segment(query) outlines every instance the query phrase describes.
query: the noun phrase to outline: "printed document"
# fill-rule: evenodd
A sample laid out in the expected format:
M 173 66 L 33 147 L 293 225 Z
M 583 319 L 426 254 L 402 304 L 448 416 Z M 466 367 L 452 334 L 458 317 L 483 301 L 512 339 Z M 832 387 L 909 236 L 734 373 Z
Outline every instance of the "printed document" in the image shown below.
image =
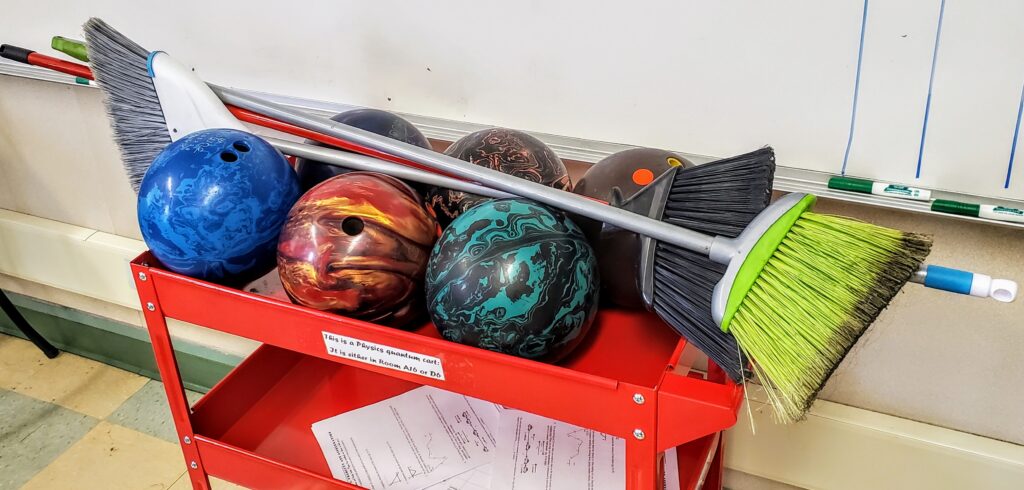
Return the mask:
M 434 388 L 424 386 L 395 397 L 315 423 L 312 430 L 325 456 L 334 478 L 375 490 L 417 490 L 426 488 L 467 472 L 492 461 L 495 450 L 499 411 L 495 404 Z

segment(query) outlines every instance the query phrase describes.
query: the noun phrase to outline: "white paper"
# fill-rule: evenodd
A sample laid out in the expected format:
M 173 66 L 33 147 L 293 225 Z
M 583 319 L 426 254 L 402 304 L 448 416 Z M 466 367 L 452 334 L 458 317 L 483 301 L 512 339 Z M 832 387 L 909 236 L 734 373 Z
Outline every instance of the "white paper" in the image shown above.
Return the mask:
M 663 478 L 663 490 L 680 490 L 681 486 L 679 477 L 678 466 L 678 460 L 676 448 L 673 447 L 665 451 Z
M 620 438 L 521 411 L 505 409 L 501 411 L 497 448 L 491 470 L 491 490 L 621 490 L 625 488 L 625 442 Z M 680 489 L 676 449 L 666 450 L 663 485 L 668 490 Z
M 430 387 L 421 387 L 398 396 L 315 423 L 312 430 L 325 456 L 334 478 L 375 490 L 419 490 L 465 473 L 491 461 L 495 451 L 499 409 L 495 404 Z
M 440 483 L 428 487 L 423 490 L 486 490 L 490 489 L 491 475 L 491 464 L 485 464 L 466 472 L 447 479 Z
M 624 445 L 623 439 L 516 410 L 504 410 L 499 425 L 498 448 L 493 467 L 491 488 L 498 490 L 565 490 L 572 489 L 595 490 L 622 490 L 625 484 Z

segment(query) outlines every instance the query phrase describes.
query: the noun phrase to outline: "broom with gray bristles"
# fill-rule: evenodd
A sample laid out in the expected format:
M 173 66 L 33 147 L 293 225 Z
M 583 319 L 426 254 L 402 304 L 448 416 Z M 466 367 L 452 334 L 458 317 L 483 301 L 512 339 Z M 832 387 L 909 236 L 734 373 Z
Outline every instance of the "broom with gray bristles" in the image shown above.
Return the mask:
M 664 311 L 677 304 L 669 287 L 685 273 L 677 268 L 695 253 L 725 267 L 724 274 L 714 287 L 710 302 L 714 328 L 734 335 L 740 351 L 749 357 L 780 419 L 790 421 L 801 418 L 832 371 L 899 290 L 919 269 L 932 244 L 929 237 L 808 211 L 815 197 L 801 194 L 785 195 L 756 216 L 736 238 L 700 233 L 670 222 L 673 213 L 662 210 L 646 215 L 597 203 L 576 195 L 512 177 L 274 103 L 259 97 L 212 87 L 224 102 L 310 130 L 395 156 L 432 169 L 594 219 L 649 237 L 656 245 L 653 263 L 656 311 L 659 297 Z M 151 84 L 168 69 L 166 53 L 150 54 L 100 22 L 91 20 L 85 27 L 95 71 L 110 70 L 100 77 L 101 87 L 106 78 Z M 157 98 L 133 101 L 156 108 L 166 104 L 157 84 Z M 125 102 L 146 91 L 130 84 L 117 89 L 125 91 Z M 203 84 L 187 80 L 191 74 L 182 67 L 172 80 L 184 84 Z M 704 271 L 712 281 L 722 269 Z M 106 36 L 120 47 L 96 42 Z M 133 118 L 133 110 L 111 116 Z M 662 204 L 669 209 L 670 191 Z M 174 128 L 176 123 L 166 120 L 167 127 Z
M 150 57 L 150 53 L 99 19 L 92 19 L 84 26 L 93 71 L 107 97 L 107 108 L 130 181 L 137 186 L 153 158 L 182 131 L 181 125 L 169 120 L 167 105 L 175 104 L 166 93 L 162 99 L 150 75 L 150 63 L 161 63 L 165 56 Z M 643 201 L 643 207 L 636 206 L 642 199 L 635 199 L 629 205 L 634 212 L 649 215 L 655 210 L 662 212 L 665 220 L 699 231 L 735 238 L 752 219 L 768 205 L 775 166 L 774 154 L 769 147 L 743 155 L 686 169 L 676 167 L 649 186 L 645 195 L 658 194 L 654 200 Z M 651 306 L 668 324 L 704 352 L 736 382 L 741 381 L 746 363 L 732 335 L 717 328 L 710 314 L 710 301 L 715 283 L 722 277 L 725 267 L 713 262 L 705 255 L 684 251 L 675 263 L 670 287 L 660 287 Z M 217 127 L 225 127 L 231 117 L 218 101 L 217 107 L 210 106 L 194 119 L 218 120 Z M 669 281 L 649 267 L 643 273 L 660 284 Z M 187 100 L 175 106 L 204 107 L 204 103 Z

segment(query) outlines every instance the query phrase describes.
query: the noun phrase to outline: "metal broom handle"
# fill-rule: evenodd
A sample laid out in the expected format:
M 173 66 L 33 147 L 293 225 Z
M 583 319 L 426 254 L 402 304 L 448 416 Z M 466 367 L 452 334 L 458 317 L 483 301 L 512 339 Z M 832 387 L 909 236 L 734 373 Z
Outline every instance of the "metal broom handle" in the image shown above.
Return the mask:
M 317 132 L 356 143 L 369 148 L 408 159 L 442 172 L 466 177 L 491 188 L 541 202 L 566 211 L 598 220 L 665 242 L 707 255 L 710 251 L 715 238 L 710 236 L 648 218 L 629 211 L 598 203 L 584 197 L 511 176 L 439 153 L 385 137 L 281 105 L 263 98 L 212 84 L 208 86 L 226 103 L 240 107 Z
M 261 136 L 277 149 L 287 154 L 353 170 L 371 171 L 380 172 L 400 179 L 409 180 L 429 185 L 442 187 L 498 199 L 516 197 L 515 195 L 476 184 L 431 172 L 354 153 L 285 140 L 266 136 Z

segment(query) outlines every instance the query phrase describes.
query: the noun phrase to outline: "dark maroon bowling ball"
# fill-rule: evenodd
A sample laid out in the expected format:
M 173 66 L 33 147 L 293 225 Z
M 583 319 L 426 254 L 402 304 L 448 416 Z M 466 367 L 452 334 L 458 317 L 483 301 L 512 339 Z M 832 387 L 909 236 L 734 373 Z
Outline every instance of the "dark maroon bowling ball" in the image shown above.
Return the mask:
M 429 140 L 411 123 L 399 116 L 382 110 L 364 108 L 344 112 L 330 118 L 335 121 L 380 135 L 431 150 Z M 296 164 L 296 170 L 303 193 L 316 185 L 334 176 L 350 172 L 346 169 L 313 160 L 299 158 Z M 319 146 L 326 146 L 316 142 L 307 140 L 307 143 Z M 419 187 L 414 183 L 410 183 L 414 187 Z
M 552 149 L 535 137 L 520 131 L 503 128 L 491 128 L 472 133 L 460 139 L 447 148 L 445 154 L 450 156 L 527 180 L 563 190 L 570 190 L 572 186 L 566 167 Z M 434 212 L 443 228 L 467 209 L 490 199 L 482 196 L 444 188 L 434 187 L 425 194 L 426 203 Z

